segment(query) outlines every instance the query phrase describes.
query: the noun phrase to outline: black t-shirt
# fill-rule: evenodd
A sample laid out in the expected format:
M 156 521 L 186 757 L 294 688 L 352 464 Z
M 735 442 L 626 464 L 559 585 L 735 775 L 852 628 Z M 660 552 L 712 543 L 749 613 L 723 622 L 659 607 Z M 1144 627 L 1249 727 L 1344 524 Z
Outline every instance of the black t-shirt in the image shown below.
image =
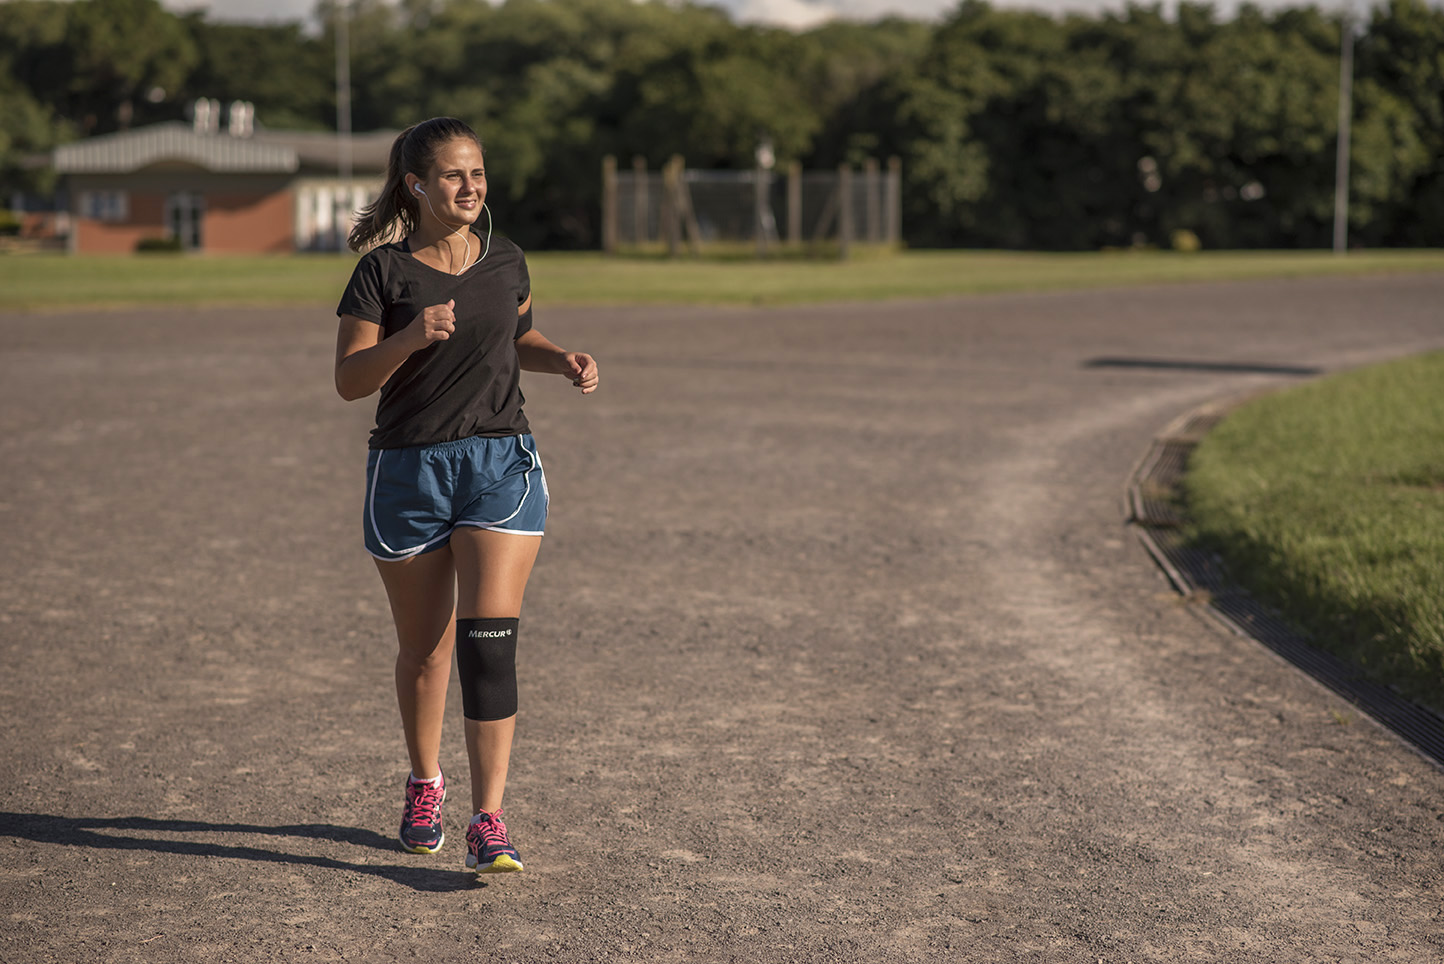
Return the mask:
M 450 337 L 413 353 L 381 388 L 370 449 L 382 449 L 431 444 L 474 436 L 504 437 L 527 433 L 514 340 L 530 329 L 530 316 L 520 321 L 517 312 L 531 292 L 523 251 L 507 239 L 493 238 L 486 257 L 457 276 L 429 267 L 412 256 L 405 240 L 377 247 L 361 258 L 337 308 L 337 316 L 347 314 L 382 325 L 384 339 L 402 330 L 424 309 L 454 299 L 455 330 Z M 473 247 L 484 242 L 473 234 Z

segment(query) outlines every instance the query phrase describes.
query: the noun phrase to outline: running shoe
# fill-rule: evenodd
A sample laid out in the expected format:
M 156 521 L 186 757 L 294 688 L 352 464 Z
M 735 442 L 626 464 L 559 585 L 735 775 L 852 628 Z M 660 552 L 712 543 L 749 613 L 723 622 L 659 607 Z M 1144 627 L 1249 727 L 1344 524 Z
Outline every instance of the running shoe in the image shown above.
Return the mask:
M 408 776 L 405 794 L 405 802 L 399 835 L 401 845 L 407 852 L 428 854 L 438 852 L 444 841 L 441 809 L 445 796 L 445 785 L 444 776 L 435 783 L 416 781 Z
M 512 845 L 502 819 L 502 810 L 498 809 L 495 813 L 481 812 L 475 816 L 467 831 L 467 848 L 466 867 L 478 873 L 498 873 L 523 871 L 523 865 L 518 852 Z

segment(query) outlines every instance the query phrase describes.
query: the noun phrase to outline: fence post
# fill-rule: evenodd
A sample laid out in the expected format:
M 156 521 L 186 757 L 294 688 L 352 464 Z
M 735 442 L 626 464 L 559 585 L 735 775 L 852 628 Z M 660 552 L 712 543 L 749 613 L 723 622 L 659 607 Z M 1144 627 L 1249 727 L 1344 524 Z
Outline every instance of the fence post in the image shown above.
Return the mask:
M 698 256 L 702 253 L 702 238 L 701 229 L 693 205 L 691 193 L 687 183 L 685 158 L 678 154 L 674 159 L 676 167 L 677 216 L 679 244 L 684 235 L 691 253 Z
M 648 219 L 649 189 L 649 181 L 645 157 L 635 154 L 632 163 L 634 189 L 633 196 L 633 242 L 639 246 L 651 240 Z
M 670 160 L 661 167 L 662 190 L 659 202 L 659 221 L 658 226 L 659 240 L 666 243 L 669 256 L 675 256 L 676 246 L 673 229 L 675 220 L 676 194 L 673 182 L 673 165 Z
M 889 157 L 886 195 L 888 211 L 887 220 L 887 241 L 893 245 L 899 245 L 901 241 L 901 159 L 896 156 Z
M 767 241 L 765 220 L 767 204 L 767 187 L 766 183 L 767 173 L 760 161 L 754 167 L 754 228 L 756 240 L 756 253 L 759 258 L 767 256 Z
M 850 166 L 845 163 L 838 167 L 838 234 L 840 259 L 847 259 L 850 254 L 850 246 L 853 239 L 853 215 L 852 174 Z
M 882 206 L 880 168 L 877 159 L 869 157 L 865 162 L 864 168 L 865 186 L 865 210 L 866 224 L 865 235 L 868 243 L 876 243 L 881 240 L 882 230 Z
M 682 214 L 680 193 L 683 162 L 680 155 L 673 155 L 664 169 L 663 212 L 663 232 L 666 240 L 669 257 L 675 257 L 678 252 Z
M 800 245 L 802 237 L 802 167 L 800 162 L 794 161 L 789 164 L 787 178 L 787 213 L 788 220 L 787 237 L 789 245 Z
M 604 252 L 610 255 L 615 254 L 617 242 L 618 190 L 616 156 L 608 154 L 603 158 L 602 173 L 602 244 Z

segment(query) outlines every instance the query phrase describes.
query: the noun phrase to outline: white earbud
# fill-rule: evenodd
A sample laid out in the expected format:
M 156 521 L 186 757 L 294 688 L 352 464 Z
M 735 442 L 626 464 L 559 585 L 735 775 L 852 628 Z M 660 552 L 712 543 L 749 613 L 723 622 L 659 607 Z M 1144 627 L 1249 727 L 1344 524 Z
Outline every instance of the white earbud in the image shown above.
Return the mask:
M 412 187 L 415 193 L 425 196 L 425 192 L 419 184 Z

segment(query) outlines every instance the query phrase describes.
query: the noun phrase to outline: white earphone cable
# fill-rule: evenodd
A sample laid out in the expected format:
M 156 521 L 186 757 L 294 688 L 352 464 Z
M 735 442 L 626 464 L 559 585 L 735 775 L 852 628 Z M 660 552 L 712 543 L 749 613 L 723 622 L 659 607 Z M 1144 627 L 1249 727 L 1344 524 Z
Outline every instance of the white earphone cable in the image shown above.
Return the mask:
M 471 225 L 462 222 L 458 228 L 450 233 L 454 235 L 463 234 L 464 251 L 462 268 L 452 274 L 458 275 L 485 259 L 489 251 L 489 247 L 493 223 L 489 209 L 483 200 L 482 207 L 488 217 L 488 230 L 482 255 L 473 264 L 466 264 L 469 257 L 469 237 Z M 414 185 L 414 193 L 419 193 L 426 201 L 428 208 L 436 219 L 444 225 L 449 227 L 450 223 L 436 214 L 426 193 L 419 185 Z

